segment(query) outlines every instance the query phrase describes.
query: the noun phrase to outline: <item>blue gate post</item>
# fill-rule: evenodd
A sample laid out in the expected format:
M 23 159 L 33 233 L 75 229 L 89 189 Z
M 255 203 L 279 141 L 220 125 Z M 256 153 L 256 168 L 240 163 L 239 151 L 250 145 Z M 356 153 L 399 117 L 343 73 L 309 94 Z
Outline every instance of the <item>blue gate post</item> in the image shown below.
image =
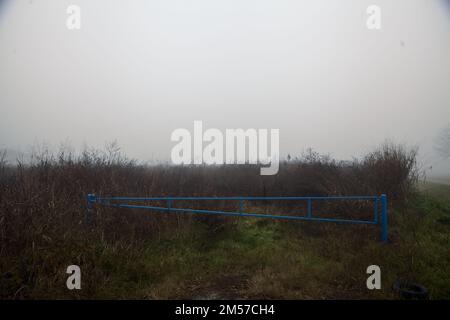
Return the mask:
M 382 209 L 381 214 L 381 218 L 382 236 L 382 241 L 386 243 L 388 243 L 388 209 L 387 198 L 386 194 L 382 194 L 380 198 L 381 200 Z
M 307 207 L 307 216 L 308 218 L 312 218 L 312 199 L 310 198 L 308 198 Z
M 242 216 L 242 214 L 244 210 L 244 201 L 245 200 L 241 199 L 239 201 L 239 212 Z

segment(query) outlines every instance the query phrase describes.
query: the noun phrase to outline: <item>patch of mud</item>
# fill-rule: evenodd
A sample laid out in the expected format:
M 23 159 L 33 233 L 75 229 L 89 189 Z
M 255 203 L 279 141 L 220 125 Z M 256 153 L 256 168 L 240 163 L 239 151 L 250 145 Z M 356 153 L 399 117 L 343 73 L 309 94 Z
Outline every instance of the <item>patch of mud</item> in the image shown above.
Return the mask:
M 246 299 L 241 293 L 248 287 L 248 280 L 246 276 L 240 275 L 219 275 L 218 277 L 214 278 L 207 282 L 202 284 L 198 283 L 189 285 L 187 289 L 188 289 L 189 293 L 191 299 L 200 300 L 206 300 L 210 299 L 217 300 L 223 300 Z

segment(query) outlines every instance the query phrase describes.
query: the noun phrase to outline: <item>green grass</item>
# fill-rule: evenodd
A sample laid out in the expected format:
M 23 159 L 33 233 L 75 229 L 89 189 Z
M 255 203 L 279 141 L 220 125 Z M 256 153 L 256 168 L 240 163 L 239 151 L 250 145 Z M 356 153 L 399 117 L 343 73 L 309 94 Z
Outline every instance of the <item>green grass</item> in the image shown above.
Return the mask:
M 442 184 L 434 182 L 421 182 L 419 186 L 421 193 L 436 198 L 441 198 L 445 201 L 450 202 L 450 184 Z

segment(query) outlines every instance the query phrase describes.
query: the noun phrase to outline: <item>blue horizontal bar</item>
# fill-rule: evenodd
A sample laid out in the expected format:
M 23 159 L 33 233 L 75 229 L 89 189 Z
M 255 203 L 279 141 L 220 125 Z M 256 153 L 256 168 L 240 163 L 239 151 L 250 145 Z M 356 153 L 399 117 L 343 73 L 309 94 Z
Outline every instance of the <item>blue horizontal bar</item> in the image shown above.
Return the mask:
M 310 197 L 156 197 L 152 198 L 140 197 L 97 197 L 94 199 L 101 201 L 155 201 L 178 200 L 186 200 L 190 201 L 203 200 L 310 200 L 308 199 L 315 200 L 371 200 L 378 199 L 378 196 L 317 196 L 312 196 Z
M 214 214 L 218 215 L 239 216 L 244 216 L 265 218 L 297 220 L 318 221 L 328 222 L 362 224 L 376 224 L 375 221 L 357 220 L 326 218 L 318 218 L 298 216 L 274 215 L 267 214 L 249 213 L 245 213 L 222 211 L 203 210 L 197 209 L 171 208 L 150 206 L 131 205 L 125 204 L 116 204 L 104 203 L 100 202 L 100 204 L 108 206 L 126 208 L 146 209 L 150 209 L 168 212 L 197 213 L 202 214 Z

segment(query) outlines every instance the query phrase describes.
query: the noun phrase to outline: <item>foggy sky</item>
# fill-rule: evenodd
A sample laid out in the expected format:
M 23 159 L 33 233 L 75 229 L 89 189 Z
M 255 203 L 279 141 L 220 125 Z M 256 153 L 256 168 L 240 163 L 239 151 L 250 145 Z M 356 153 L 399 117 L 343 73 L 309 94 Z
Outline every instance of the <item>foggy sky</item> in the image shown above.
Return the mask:
M 38 142 L 56 146 L 65 140 L 77 148 L 87 145 L 97 147 L 116 139 L 127 155 L 143 160 L 168 160 L 173 143 L 169 140 L 171 132 L 179 127 L 193 130 L 193 120 L 202 120 L 206 128 L 280 128 L 280 154 L 299 154 L 308 147 L 341 158 L 360 156 L 387 139 L 418 146 L 424 159 L 431 164 L 437 161 L 433 151 L 433 139 L 441 128 L 450 122 L 450 6 L 447 0 L 322 0 L 308 1 L 286 0 L 84 0 L 16 0 L 0 2 L 0 147 L 22 151 Z M 366 28 L 366 8 L 371 4 L 380 5 L 382 12 L 382 30 L 374 31 Z M 69 31 L 66 26 L 68 4 L 81 6 L 81 30 Z

